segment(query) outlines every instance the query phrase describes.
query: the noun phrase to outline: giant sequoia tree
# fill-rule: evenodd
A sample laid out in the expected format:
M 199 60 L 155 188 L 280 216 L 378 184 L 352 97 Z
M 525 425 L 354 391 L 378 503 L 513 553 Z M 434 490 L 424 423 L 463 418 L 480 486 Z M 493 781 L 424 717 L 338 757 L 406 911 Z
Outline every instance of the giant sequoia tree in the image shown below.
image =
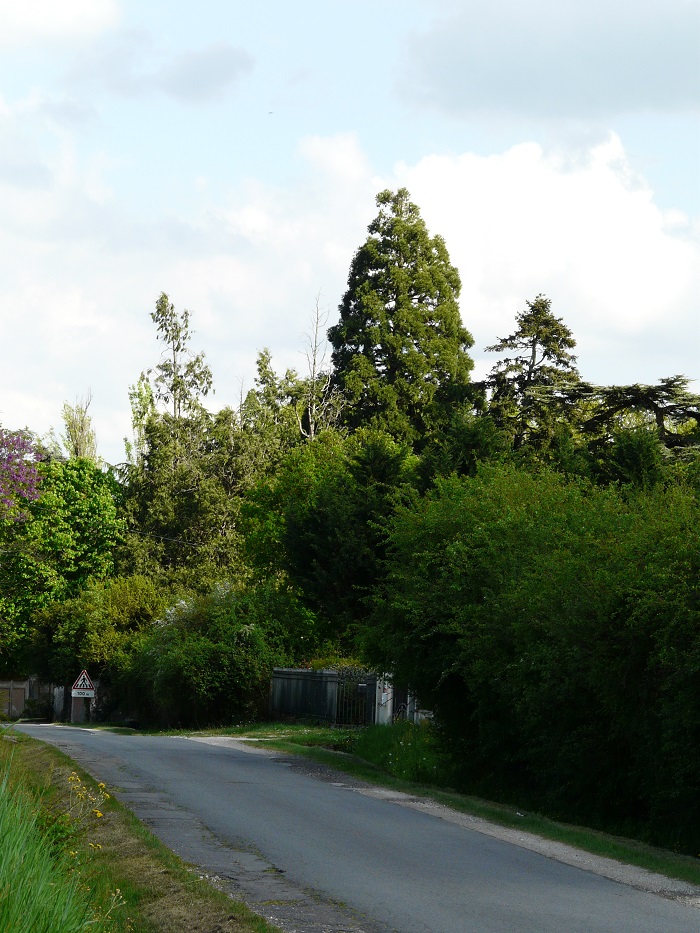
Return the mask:
M 340 322 L 329 330 L 335 381 L 347 400 L 342 418 L 349 427 L 372 426 L 386 431 L 399 440 L 416 444 L 447 420 L 452 407 L 465 399 L 472 363 L 467 351 L 474 340 L 462 325 L 457 301 L 461 285 L 457 269 L 451 264 L 443 238 L 430 235 L 416 205 L 410 202 L 408 191 L 403 188 L 394 193 L 386 189 L 377 196 L 379 214 L 369 227 L 369 237 L 356 253 L 350 268 L 348 287 L 340 306 Z

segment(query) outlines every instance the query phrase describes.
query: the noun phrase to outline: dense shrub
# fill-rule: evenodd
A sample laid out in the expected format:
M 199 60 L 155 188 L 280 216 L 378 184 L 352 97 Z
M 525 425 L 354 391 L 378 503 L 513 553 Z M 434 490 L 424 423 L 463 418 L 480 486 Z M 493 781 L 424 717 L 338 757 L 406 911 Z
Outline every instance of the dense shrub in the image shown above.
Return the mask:
M 548 473 L 531 474 L 504 467 L 481 468 L 476 477 L 444 479 L 422 500 L 399 510 L 391 528 L 386 580 L 375 602 L 373 624 L 365 632 L 365 650 L 374 663 L 417 689 L 423 704 L 435 708 L 466 789 L 542 807 L 555 815 L 632 832 L 697 853 L 700 837 L 700 509 L 692 491 L 677 487 L 646 490 L 603 489 Z
M 122 695 L 138 719 L 156 720 L 167 726 L 223 724 L 266 711 L 272 668 L 293 661 L 297 647 L 313 639 L 313 617 L 301 607 L 291 593 L 272 587 L 249 591 L 221 585 L 208 595 L 185 598 L 169 608 L 161 619 L 139 637 L 118 676 Z

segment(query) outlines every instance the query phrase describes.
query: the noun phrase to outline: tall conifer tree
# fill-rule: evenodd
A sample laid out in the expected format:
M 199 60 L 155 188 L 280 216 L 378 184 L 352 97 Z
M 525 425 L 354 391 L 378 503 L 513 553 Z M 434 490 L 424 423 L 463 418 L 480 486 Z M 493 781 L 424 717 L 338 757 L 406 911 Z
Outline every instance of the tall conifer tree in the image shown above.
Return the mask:
M 513 430 L 513 447 L 518 450 L 527 439 L 542 444 L 550 434 L 562 391 L 578 382 L 579 375 L 575 365 L 577 359 L 570 351 L 575 347 L 576 342 L 569 328 L 551 312 L 551 300 L 540 294 L 532 301 L 527 301 L 527 308 L 516 316 L 517 330 L 485 350 L 493 352 L 517 351 L 503 358 L 495 365 L 486 382 L 491 391 L 491 413 L 497 423 Z
M 340 306 L 340 322 L 329 330 L 335 382 L 346 398 L 343 419 L 351 429 L 371 425 L 415 446 L 449 419 L 452 408 L 465 399 L 473 362 L 466 351 L 474 341 L 461 322 L 458 300 L 461 285 L 458 270 L 451 264 L 443 238 L 430 235 L 416 205 L 411 202 L 405 187 L 395 193 L 385 190 L 376 197 L 379 213 L 369 227 L 369 237 L 355 254 L 350 269 L 347 289 Z

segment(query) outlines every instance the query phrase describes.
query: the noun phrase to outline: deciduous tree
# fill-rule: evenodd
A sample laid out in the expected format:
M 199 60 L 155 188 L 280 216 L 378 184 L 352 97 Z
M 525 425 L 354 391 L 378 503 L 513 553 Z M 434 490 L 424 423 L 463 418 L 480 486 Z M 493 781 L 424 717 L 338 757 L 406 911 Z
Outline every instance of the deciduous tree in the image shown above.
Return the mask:
M 0 427 L 0 521 L 21 518 L 26 515 L 22 504 L 35 500 L 39 494 L 39 476 L 37 468 L 38 455 L 28 435 L 24 432 L 7 431 Z
M 126 465 L 123 472 L 123 507 L 128 529 L 125 546 L 118 554 L 119 571 L 126 574 L 138 573 L 177 579 L 186 585 L 201 585 L 234 564 L 238 538 L 235 519 L 238 507 L 236 496 L 237 477 L 230 442 L 237 429 L 233 413 L 228 408 L 214 416 L 201 407 L 176 420 L 170 413 L 152 413 L 140 430 L 139 451 L 136 462 Z
M 62 412 L 65 433 L 60 437 L 69 458 L 84 458 L 97 463 L 98 459 L 96 436 L 88 410 L 92 400 L 92 394 L 89 390 L 85 398 L 78 398 L 73 406 L 66 402 L 63 407 Z
M 306 336 L 306 345 L 307 373 L 305 378 L 298 379 L 294 390 L 294 402 L 299 428 L 303 436 L 312 441 L 323 429 L 338 426 L 343 408 L 343 399 L 337 385 L 334 384 L 331 371 L 327 359 L 327 342 L 323 333 L 328 317 L 327 313 L 321 310 L 318 295 L 311 321 L 311 330 Z
M 192 334 L 190 327 L 190 311 L 185 310 L 178 314 L 166 293 L 161 293 L 151 316 L 157 328 L 158 336 L 166 345 L 161 361 L 155 368 L 155 398 L 172 407 L 172 415 L 176 419 L 199 404 L 200 396 L 206 396 L 212 389 L 212 372 L 205 362 L 203 353 L 195 354 L 188 348 Z
M 42 496 L 28 505 L 26 522 L 0 522 L 0 630 L 0 666 L 8 667 L 18 660 L 27 640 L 33 613 L 55 601 L 73 597 L 93 579 L 104 579 L 112 573 L 114 550 L 124 528 L 117 514 L 117 489 L 114 479 L 85 458 L 63 462 L 56 460 L 39 464 Z

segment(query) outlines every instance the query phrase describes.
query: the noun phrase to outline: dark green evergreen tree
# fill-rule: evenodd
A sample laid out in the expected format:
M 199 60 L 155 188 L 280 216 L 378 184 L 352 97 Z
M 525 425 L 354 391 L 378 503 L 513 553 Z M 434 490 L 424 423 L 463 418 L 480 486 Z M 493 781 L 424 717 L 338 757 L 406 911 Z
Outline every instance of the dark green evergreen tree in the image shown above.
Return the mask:
M 658 385 L 636 385 L 600 387 L 582 383 L 571 390 L 572 400 L 578 403 L 587 403 L 591 409 L 581 425 L 586 433 L 611 432 L 618 428 L 630 428 L 630 417 L 638 418 L 637 427 L 647 426 L 656 429 L 660 441 L 669 449 L 688 449 L 697 447 L 700 443 L 700 397 L 688 391 L 689 380 L 681 374 L 661 379 Z
M 347 399 L 342 420 L 352 429 L 367 425 L 388 432 L 396 439 L 419 447 L 423 439 L 448 420 L 452 409 L 466 399 L 472 362 L 467 351 L 474 341 L 461 322 L 458 300 L 461 284 L 457 269 L 451 264 L 443 238 L 430 235 L 416 205 L 410 202 L 408 191 L 403 188 L 394 193 L 386 189 L 377 196 L 379 214 L 369 227 L 369 235 L 352 260 L 346 292 L 340 306 L 340 322 L 329 329 L 335 383 Z
M 540 294 L 516 318 L 518 326 L 514 333 L 485 349 L 491 352 L 517 351 L 515 355 L 503 358 L 495 365 L 485 384 L 491 391 L 490 412 L 496 423 L 511 430 L 513 438 L 513 447 L 517 450 L 527 442 L 537 447 L 546 446 L 552 435 L 563 402 L 561 391 L 578 382 L 579 376 L 575 365 L 576 357 L 570 353 L 576 342 L 569 328 L 551 312 L 551 300 Z
M 578 383 L 565 392 L 571 406 L 579 406 L 580 435 L 586 442 L 593 474 L 600 483 L 617 482 L 642 486 L 650 486 L 684 474 L 694 475 L 700 462 L 700 397 L 688 391 L 689 380 L 680 374 L 662 379 L 656 385 L 596 386 L 586 383 Z

